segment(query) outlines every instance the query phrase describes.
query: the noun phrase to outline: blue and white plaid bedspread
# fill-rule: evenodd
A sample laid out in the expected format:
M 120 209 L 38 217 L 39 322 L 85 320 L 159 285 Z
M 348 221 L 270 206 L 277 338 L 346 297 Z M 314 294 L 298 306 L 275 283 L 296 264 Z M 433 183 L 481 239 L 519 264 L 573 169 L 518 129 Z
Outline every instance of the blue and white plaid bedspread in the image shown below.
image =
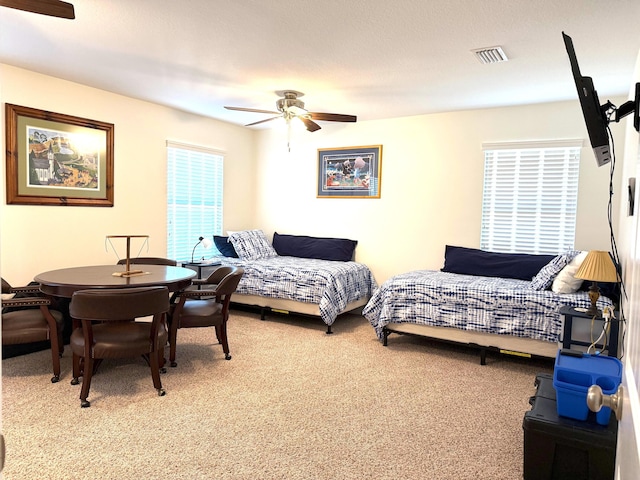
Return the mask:
M 344 311 L 348 303 L 371 296 L 377 285 L 372 273 L 366 265 L 354 262 L 331 261 L 282 256 L 249 261 L 226 257 L 218 257 L 224 265 L 232 265 L 244 267 L 245 272 L 236 291 L 241 294 L 292 300 L 319 305 L 322 320 L 328 325 L 332 325 L 338 314 Z
M 383 339 L 383 327 L 392 322 L 422 324 L 456 328 L 466 330 L 523 337 L 554 342 L 558 341 L 561 325 L 559 310 L 562 305 L 585 307 L 590 305 L 588 294 L 582 291 L 570 294 L 557 294 L 549 290 L 538 291 L 528 288 L 531 282 L 522 280 L 462 275 L 437 271 L 421 270 L 394 276 L 377 289 L 363 310 L 363 314 L 373 326 L 379 339 Z M 608 297 L 599 297 L 598 308 L 613 304 Z

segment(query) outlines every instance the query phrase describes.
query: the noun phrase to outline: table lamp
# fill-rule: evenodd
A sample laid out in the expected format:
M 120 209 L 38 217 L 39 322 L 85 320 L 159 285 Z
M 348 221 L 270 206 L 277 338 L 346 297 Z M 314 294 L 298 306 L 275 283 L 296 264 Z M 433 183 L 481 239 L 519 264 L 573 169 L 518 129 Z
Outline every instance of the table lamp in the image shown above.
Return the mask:
M 588 294 L 592 305 L 587 309 L 586 313 L 595 316 L 600 316 L 601 313 L 596 306 L 596 302 L 600 296 L 600 289 L 596 282 L 601 282 L 616 283 L 620 281 L 617 271 L 609 252 L 603 251 L 590 251 L 575 275 L 576 278 L 592 281 Z
M 202 236 L 200 236 L 198 241 L 194 247 L 192 252 L 192 256 L 191 263 L 194 263 L 194 258 L 195 250 L 199 244 L 203 244 L 202 245 L 205 249 L 209 249 L 213 244 L 212 240 L 209 239 Z

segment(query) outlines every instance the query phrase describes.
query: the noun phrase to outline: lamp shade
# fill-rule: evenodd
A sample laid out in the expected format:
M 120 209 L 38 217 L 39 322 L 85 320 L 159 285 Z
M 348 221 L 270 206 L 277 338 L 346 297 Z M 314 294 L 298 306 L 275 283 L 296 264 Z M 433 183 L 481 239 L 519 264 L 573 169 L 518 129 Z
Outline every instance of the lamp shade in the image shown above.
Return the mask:
M 577 278 L 594 282 L 607 282 L 616 283 L 620 281 L 617 271 L 609 252 L 603 251 L 590 251 L 574 276 Z

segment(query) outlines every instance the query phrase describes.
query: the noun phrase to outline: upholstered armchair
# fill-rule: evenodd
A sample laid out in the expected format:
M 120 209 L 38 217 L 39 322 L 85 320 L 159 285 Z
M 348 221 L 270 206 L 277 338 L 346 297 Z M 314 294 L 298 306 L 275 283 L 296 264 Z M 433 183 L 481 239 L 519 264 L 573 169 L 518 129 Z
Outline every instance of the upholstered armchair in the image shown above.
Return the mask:
M 62 356 L 64 347 L 62 334 L 64 326 L 64 315 L 58 311 L 49 309 L 51 305 L 51 299 L 44 296 L 39 290 L 38 285 L 33 285 L 21 287 L 12 287 L 6 280 L 2 278 L 2 294 L 14 294 L 14 298 L 2 299 L 2 345 L 15 345 L 46 341 L 50 342 L 53 370 L 52 384 L 58 382 L 60 378 L 60 356 Z
M 227 336 L 227 325 L 231 296 L 235 292 L 244 272 L 241 267 L 224 266 L 214 270 L 207 279 L 199 280 L 194 280 L 194 284 L 191 288 L 177 294 L 169 319 L 170 366 L 177 367 L 176 356 L 177 332 L 179 328 L 215 327 L 216 336 L 223 349 L 226 361 L 231 359 Z

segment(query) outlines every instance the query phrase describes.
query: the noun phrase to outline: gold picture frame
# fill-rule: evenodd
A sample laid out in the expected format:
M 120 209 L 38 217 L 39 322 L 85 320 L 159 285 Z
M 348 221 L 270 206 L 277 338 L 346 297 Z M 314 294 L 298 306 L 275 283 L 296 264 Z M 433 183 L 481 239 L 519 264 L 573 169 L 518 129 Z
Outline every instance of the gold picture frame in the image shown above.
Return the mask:
M 113 187 L 114 165 L 113 147 L 114 141 L 114 124 L 11 104 L 5 104 L 6 132 L 6 166 L 7 204 L 83 206 L 95 206 L 112 207 L 114 203 L 114 191 Z

